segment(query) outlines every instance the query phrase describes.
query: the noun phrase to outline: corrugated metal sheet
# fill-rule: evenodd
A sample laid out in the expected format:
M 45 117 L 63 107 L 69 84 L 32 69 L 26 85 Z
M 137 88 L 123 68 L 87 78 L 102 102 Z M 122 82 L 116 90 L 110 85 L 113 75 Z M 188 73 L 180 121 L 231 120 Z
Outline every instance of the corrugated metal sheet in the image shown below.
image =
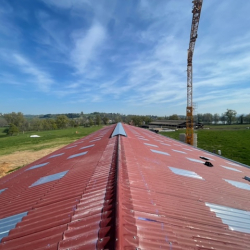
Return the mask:
M 122 125 L 127 137 L 118 135 L 110 138 L 116 127 L 112 125 L 83 138 L 27 166 L 0 179 L 0 227 L 2 224 L 0 249 L 104 249 L 232 249 L 237 250 L 250 249 L 250 216 L 250 190 L 244 189 L 235 182 L 249 185 L 243 176 L 250 176 L 250 170 L 238 163 L 205 152 L 187 145 L 140 128 Z M 215 165 L 211 168 L 204 165 L 205 159 L 199 158 L 205 155 Z M 40 180 L 46 180 L 38 185 L 33 185 Z

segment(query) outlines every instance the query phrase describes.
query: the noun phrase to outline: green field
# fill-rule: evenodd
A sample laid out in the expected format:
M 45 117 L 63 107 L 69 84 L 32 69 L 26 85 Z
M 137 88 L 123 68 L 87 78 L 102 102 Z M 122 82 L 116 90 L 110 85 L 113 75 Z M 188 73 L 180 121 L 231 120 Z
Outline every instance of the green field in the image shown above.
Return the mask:
M 76 140 L 96 131 L 103 127 L 101 126 L 95 126 L 91 127 L 86 127 L 70 128 L 58 130 L 54 130 L 37 132 L 29 132 L 21 133 L 15 136 L 8 136 L 1 132 L 5 129 L 0 128 L 0 155 L 10 154 L 17 151 L 34 150 L 34 151 L 58 146 L 68 144 Z M 38 135 L 42 137 L 36 138 L 31 138 L 30 135 Z
M 195 132 L 198 136 L 198 147 L 202 149 L 206 150 L 210 152 L 218 152 L 218 150 L 221 150 L 222 156 L 242 163 L 250 166 L 250 129 L 246 129 L 249 125 L 217 125 L 213 126 L 205 126 L 210 129 L 204 129 L 196 130 Z M 179 131 L 172 132 L 160 133 L 166 136 L 179 140 L 179 133 L 185 133 L 185 130 L 177 130 Z
M 195 131 L 198 135 L 198 147 L 211 152 L 217 152 L 221 149 L 222 156 L 245 164 L 250 166 L 250 129 L 246 129 L 247 125 L 218 125 L 214 126 L 205 126 L 210 129 L 203 129 Z M 29 132 L 21 133 L 16 136 L 8 136 L 3 133 L 2 134 L 3 128 L 0 128 L 0 155 L 10 154 L 17 151 L 34 150 L 34 151 L 58 146 L 68 144 L 100 129 L 103 126 L 94 126 L 85 128 L 81 127 L 47 131 L 35 132 Z M 164 135 L 179 140 L 179 133 L 185 133 L 185 130 L 179 130 L 174 132 L 160 133 Z M 42 136 L 38 138 L 32 138 L 29 136 L 35 134 Z

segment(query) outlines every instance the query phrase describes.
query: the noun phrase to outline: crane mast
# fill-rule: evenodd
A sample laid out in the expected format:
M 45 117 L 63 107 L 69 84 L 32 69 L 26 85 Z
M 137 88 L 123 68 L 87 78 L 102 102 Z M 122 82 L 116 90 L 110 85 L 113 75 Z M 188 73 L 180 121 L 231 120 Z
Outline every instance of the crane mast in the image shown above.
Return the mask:
M 191 29 L 189 46 L 188 50 L 187 63 L 187 98 L 186 119 L 186 143 L 192 145 L 193 145 L 194 124 L 193 119 L 193 91 L 192 62 L 195 44 L 197 36 L 198 27 L 200 18 L 200 16 L 203 0 L 193 0 L 192 3 L 193 3 L 193 7 L 192 11 L 193 15 Z

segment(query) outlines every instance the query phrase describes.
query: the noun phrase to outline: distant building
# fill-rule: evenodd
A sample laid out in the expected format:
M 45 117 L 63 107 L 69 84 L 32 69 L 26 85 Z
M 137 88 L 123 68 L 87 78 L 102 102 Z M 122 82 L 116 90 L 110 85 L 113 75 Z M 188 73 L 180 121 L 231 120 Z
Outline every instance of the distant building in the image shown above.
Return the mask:
M 149 129 L 160 128 L 176 129 L 181 128 L 186 128 L 186 121 L 184 120 L 155 120 L 157 121 L 150 122 L 148 126 Z M 203 128 L 203 124 L 201 123 L 196 123 L 195 122 L 194 127 L 198 129 L 199 128 Z

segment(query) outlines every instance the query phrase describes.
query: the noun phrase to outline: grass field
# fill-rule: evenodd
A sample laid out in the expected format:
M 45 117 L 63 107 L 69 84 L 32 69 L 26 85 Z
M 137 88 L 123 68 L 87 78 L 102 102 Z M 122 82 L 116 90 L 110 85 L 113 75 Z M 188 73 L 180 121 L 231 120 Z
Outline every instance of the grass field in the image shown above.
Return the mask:
M 41 149 L 50 148 L 65 144 L 68 144 L 76 140 L 96 131 L 100 129 L 103 126 L 95 126 L 91 127 L 83 128 L 82 127 L 57 130 L 46 131 L 36 132 L 25 132 L 24 134 L 20 133 L 19 135 L 15 136 L 8 136 L 1 132 L 5 129 L 0 128 L 0 156 L 3 155 L 10 154 L 17 151 L 32 150 L 36 151 Z M 34 134 L 42 137 L 36 138 L 32 138 L 29 136 Z
M 250 129 L 246 129 L 250 125 L 215 125 L 213 126 L 205 126 L 210 128 L 208 129 L 203 129 L 195 131 L 198 136 L 198 147 L 206 150 L 212 152 L 218 152 L 218 150 L 221 150 L 223 156 L 230 159 L 243 163 L 250 166 Z M 174 132 L 160 133 L 166 136 L 179 140 L 179 133 L 185 133 L 185 130 L 179 130 Z

